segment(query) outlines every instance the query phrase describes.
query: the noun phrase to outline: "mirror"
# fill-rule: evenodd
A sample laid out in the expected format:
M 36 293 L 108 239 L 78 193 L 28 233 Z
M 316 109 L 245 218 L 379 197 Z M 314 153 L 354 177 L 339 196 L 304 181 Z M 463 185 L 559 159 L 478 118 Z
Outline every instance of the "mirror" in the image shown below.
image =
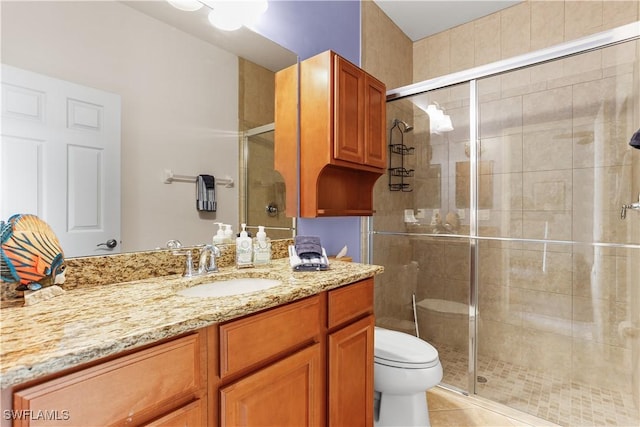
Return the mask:
M 206 7 L 196 12 L 179 11 L 163 0 L 122 2 L 47 1 L 39 2 L 2 2 L 2 63 L 48 76 L 119 95 L 121 100 L 121 185 L 121 252 L 147 250 L 163 247 L 169 239 L 180 239 L 184 245 L 208 243 L 216 230 L 215 222 L 231 223 L 236 233 L 243 212 L 248 211 L 240 202 L 244 175 L 240 166 L 247 153 L 240 153 L 243 131 L 273 123 L 273 73 L 297 62 L 297 55 L 245 28 L 231 32 L 217 30 L 208 24 Z M 232 179 L 234 186 L 216 185 L 217 212 L 196 211 L 195 183 L 175 181 L 165 184 L 165 169 L 184 176 L 213 175 L 221 181 Z M 71 253 L 66 256 L 113 254 L 104 246 L 96 246 L 92 253 Z M 272 193 L 280 186 L 276 184 L 267 187 L 269 197 L 280 200 L 280 196 Z M 102 176 L 107 180 L 112 172 L 103 170 Z

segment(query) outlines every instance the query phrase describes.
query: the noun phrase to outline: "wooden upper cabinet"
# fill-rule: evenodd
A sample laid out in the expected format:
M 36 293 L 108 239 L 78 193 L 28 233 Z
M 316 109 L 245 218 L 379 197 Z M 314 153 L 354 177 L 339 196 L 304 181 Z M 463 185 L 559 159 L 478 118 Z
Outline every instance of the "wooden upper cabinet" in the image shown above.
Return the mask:
M 376 181 L 385 171 L 387 159 L 385 135 L 386 111 L 386 89 L 384 84 L 358 67 L 330 50 L 300 62 L 299 79 L 290 77 L 298 67 L 285 70 L 276 74 L 276 108 L 275 167 L 284 177 L 288 192 L 299 188 L 300 217 L 335 216 L 357 216 L 373 214 L 372 188 Z M 297 93 L 289 85 L 299 81 L 300 146 L 298 150 L 297 139 L 290 133 L 277 130 L 291 128 L 291 121 L 297 119 L 289 103 L 281 98 L 289 99 Z M 291 153 L 299 153 L 299 177 L 291 171 L 298 167 L 298 162 L 292 162 Z M 297 216 L 297 207 L 287 203 L 287 216 Z

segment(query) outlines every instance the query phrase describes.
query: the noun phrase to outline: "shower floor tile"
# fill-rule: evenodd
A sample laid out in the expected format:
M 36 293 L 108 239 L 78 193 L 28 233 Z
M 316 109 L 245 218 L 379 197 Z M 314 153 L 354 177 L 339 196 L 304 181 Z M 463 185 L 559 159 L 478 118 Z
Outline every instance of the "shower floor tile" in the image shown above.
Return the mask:
M 633 403 L 633 397 L 616 390 L 611 390 L 564 380 L 542 372 L 538 372 L 496 359 L 482 358 L 478 361 L 477 375 L 486 379 L 486 382 L 477 382 L 476 389 L 477 395 L 557 424 L 569 427 L 635 427 L 640 426 L 639 408 Z M 468 389 L 468 354 L 441 344 L 433 344 L 438 350 L 444 371 L 443 383 L 464 390 Z

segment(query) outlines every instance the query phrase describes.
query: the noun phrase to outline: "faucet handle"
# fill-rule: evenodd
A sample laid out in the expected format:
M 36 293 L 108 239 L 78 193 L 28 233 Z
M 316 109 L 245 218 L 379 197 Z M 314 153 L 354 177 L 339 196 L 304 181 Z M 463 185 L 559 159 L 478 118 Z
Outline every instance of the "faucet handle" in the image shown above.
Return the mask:
M 182 246 L 181 242 L 178 240 L 173 239 L 168 241 L 167 240 L 166 247 L 169 249 L 180 249 Z
M 193 259 L 191 250 L 187 250 L 179 254 L 184 254 L 186 255 L 186 259 L 185 270 L 183 275 L 186 277 L 190 277 L 194 275 Z M 178 254 L 175 251 L 174 254 Z
M 620 218 L 625 220 L 626 216 L 626 213 L 627 209 L 640 210 L 640 193 L 638 197 L 638 202 L 629 204 L 623 204 L 622 206 Z
M 192 251 L 188 248 L 180 248 L 182 249 L 172 248 L 172 255 L 186 255 L 185 263 L 185 267 L 183 275 L 185 277 L 190 277 L 194 276 L 194 271 Z

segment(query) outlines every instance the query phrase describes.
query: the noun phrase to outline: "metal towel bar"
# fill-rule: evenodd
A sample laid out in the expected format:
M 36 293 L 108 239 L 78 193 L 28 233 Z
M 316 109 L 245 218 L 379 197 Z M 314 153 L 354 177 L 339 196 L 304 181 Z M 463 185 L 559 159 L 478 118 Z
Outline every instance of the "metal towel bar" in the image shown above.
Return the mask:
M 195 182 L 198 176 L 184 175 L 174 174 L 172 170 L 166 168 L 164 171 L 165 180 L 164 178 L 164 183 L 169 184 L 173 183 L 174 181 L 183 182 Z M 230 176 L 226 176 L 223 178 L 216 178 L 215 181 L 217 185 L 223 185 L 227 188 L 232 188 L 234 185 L 234 181 Z

